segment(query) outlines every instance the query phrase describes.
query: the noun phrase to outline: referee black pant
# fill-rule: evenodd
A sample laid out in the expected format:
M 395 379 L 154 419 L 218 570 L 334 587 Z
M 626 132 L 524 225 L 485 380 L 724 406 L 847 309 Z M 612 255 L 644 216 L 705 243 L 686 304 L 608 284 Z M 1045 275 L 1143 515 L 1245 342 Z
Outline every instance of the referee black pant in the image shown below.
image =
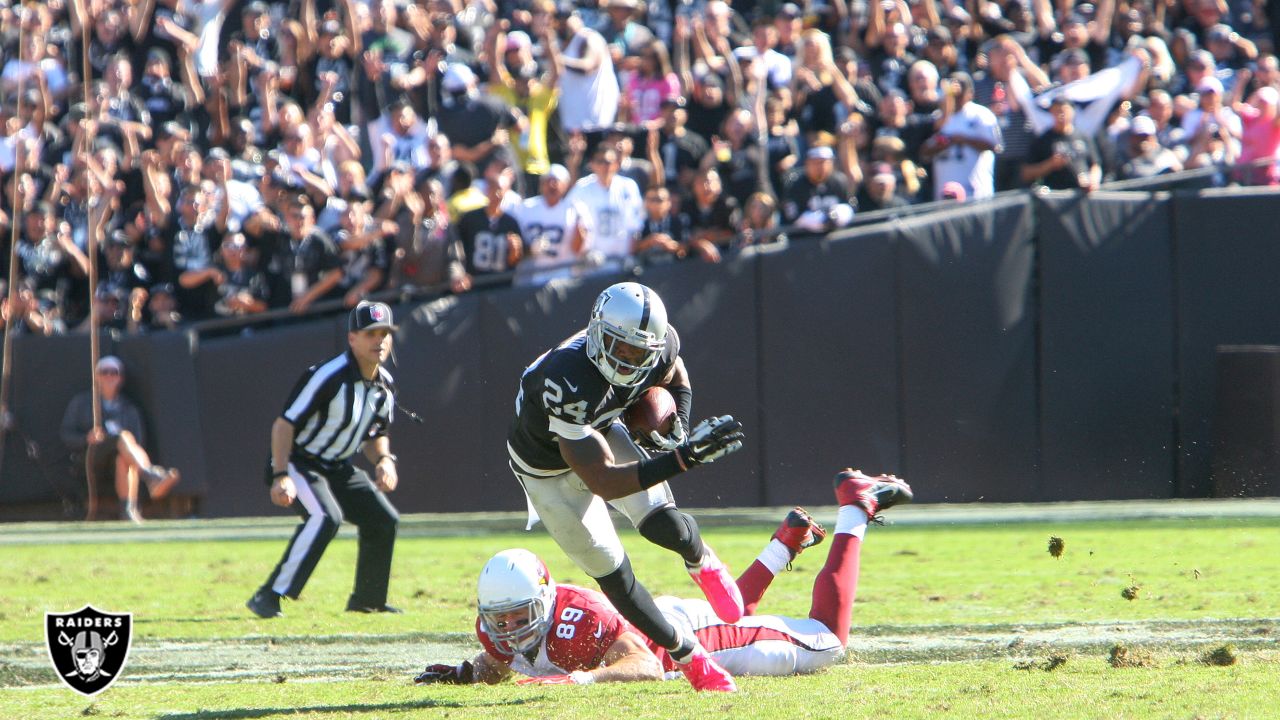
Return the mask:
M 377 489 L 366 472 L 347 463 L 334 470 L 323 471 L 290 461 L 289 471 L 298 492 L 293 506 L 303 518 L 278 564 L 264 585 L 279 594 L 296 600 L 344 518 L 358 526 L 358 555 L 354 588 L 350 601 L 352 606 L 379 607 L 386 603 L 393 550 L 399 515 L 383 492 Z

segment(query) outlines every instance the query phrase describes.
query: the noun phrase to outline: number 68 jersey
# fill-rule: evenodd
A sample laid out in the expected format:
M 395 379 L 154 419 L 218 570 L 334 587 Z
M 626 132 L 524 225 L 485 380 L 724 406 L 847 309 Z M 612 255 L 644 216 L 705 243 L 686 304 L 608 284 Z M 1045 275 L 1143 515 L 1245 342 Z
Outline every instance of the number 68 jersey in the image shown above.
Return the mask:
M 604 433 L 630 404 L 646 390 L 665 379 L 678 358 L 680 347 L 679 337 L 674 327 L 668 327 L 665 350 L 658 364 L 640 384 L 634 387 L 615 386 L 607 381 L 587 355 L 585 329 L 538 358 L 522 375 L 519 394 L 516 399 L 516 415 L 508 432 L 508 448 L 515 472 L 538 477 L 554 477 L 570 470 L 560 453 L 557 438 L 576 440 L 588 437 L 590 427 Z
M 476 619 L 476 633 L 485 650 L 490 656 L 507 665 L 514 671 L 532 677 L 568 674 L 577 671 L 587 671 L 600 667 L 608 650 L 625 631 L 636 632 L 599 592 L 571 585 L 556 585 L 556 595 L 547 631 L 533 658 L 522 655 L 512 655 L 497 648 L 485 631 L 481 619 Z

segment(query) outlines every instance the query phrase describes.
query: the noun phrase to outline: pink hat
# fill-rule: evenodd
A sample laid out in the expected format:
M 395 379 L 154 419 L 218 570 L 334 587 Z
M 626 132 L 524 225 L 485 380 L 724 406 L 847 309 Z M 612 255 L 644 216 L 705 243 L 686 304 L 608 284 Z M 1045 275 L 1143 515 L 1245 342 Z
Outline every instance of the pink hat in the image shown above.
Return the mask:
M 962 201 L 966 199 L 967 195 L 966 191 L 963 185 L 956 181 L 949 181 L 943 185 L 941 192 L 941 198 Z

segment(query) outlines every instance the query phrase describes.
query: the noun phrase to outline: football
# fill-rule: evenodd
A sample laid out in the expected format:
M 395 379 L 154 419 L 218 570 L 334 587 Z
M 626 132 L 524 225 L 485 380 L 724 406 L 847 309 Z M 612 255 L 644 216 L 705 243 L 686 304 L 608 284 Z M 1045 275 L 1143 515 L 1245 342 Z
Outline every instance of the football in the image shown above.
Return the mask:
M 623 417 L 624 423 L 633 434 L 647 439 L 650 432 L 655 430 L 662 435 L 667 435 L 672 429 L 677 410 L 674 398 L 664 387 L 655 386 L 648 389 L 627 408 Z

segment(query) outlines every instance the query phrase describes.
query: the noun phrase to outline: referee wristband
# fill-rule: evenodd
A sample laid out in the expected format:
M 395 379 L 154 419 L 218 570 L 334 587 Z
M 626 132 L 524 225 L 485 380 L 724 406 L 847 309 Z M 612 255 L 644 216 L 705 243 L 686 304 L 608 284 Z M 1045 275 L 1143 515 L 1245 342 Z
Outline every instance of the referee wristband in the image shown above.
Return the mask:
M 272 478 L 275 479 L 288 476 L 290 474 L 288 470 L 277 471 L 273 472 Z
M 398 457 L 394 454 L 388 453 L 380 456 L 375 463 L 375 465 L 379 463 L 385 459 L 390 459 L 394 463 L 398 463 Z
M 686 470 L 675 451 L 661 454 L 653 458 L 640 460 L 638 467 L 638 479 L 642 488 L 647 489 L 662 483 Z

